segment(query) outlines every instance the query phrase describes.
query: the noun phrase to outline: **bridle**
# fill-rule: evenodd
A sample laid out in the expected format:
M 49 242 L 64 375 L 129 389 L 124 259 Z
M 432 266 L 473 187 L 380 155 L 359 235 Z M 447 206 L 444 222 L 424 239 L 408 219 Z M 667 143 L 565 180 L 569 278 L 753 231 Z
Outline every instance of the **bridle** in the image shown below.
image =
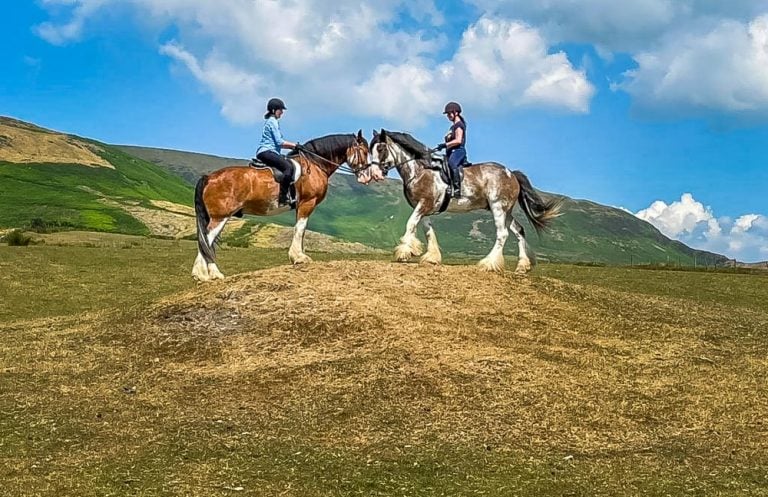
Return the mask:
M 369 167 L 375 165 L 379 167 L 383 175 L 386 176 L 391 169 L 397 168 L 412 161 L 419 160 L 415 156 L 398 163 L 392 162 L 388 166 L 385 164 L 378 161 L 370 161 Z M 380 141 L 374 146 L 384 145 L 388 155 L 394 156 L 391 145 L 385 141 Z
M 353 167 L 344 165 L 344 163 L 337 163 L 326 158 L 313 151 L 303 147 L 297 151 L 297 155 L 301 156 L 303 154 L 313 156 L 341 171 L 349 173 L 355 174 L 371 166 L 367 162 L 368 153 L 364 149 L 363 145 L 356 142 L 353 146 L 347 149 L 352 148 L 353 152 L 351 156 L 347 153 L 346 162 L 348 164 L 353 164 L 352 160 L 357 164 L 363 164 L 363 166 L 359 166 Z M 330 177 L 330 173 L 325 168 L 320 168 Z

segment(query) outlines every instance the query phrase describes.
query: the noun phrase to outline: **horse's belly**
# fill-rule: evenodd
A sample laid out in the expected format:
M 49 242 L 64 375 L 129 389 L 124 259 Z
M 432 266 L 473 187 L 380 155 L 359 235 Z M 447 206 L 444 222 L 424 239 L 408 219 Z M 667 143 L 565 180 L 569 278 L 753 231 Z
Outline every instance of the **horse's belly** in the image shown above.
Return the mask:
M 463 197 L 459 199 L 451 199 L 447 209 L 448 212 L 468 212 L 483 209 L 487 209 L 488 205 L 486 199 L 478 200 L 470 199 L 466 197 Z

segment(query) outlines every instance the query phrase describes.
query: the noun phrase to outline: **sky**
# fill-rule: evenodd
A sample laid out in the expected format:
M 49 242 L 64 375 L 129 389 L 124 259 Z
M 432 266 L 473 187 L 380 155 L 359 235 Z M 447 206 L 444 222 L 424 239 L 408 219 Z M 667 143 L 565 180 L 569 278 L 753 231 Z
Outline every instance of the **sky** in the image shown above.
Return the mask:
M 258 143 L 266 100 L 277 95 L 289 107 L 280 123 L 287 140 L 301 141 L 328 134 L 385 129 L 406 131 L 433 147 L 449 127 L 441 111 L 448 100 L 461 102 L 468 125 L 468 155 L 473 162 L 492 160 L 525 172 L 537 188 L 625 209 L 656 226 L 669 237 L 743 261 L 768 261 L 768 0 L 445 0 L 24 0 L 12 0 L 0 5 L 0 113 L 50 128 L 107 142 L 179 149 L 233 157 L 251 157 Z

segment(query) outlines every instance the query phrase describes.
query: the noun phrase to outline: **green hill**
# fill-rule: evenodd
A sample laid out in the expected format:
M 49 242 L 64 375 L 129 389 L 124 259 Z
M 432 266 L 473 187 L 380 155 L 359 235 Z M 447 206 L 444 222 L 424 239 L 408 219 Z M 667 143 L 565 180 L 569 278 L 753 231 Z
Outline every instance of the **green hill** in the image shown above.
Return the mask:
M 0 117 L 0 227 L 41 226 L 146 235 L 153 232 L 152 224 L 173 224 L 180 211 L 188 210 L 192 199 L 192 188 L 178 176 L 158 166 L 127 154 L 119 149 L 94 141 L 47 130 L 9 118 Z
M 723 265 L 728 261 L 725 256 L 692 249 L 680 242 L 669 239 L 650 224 L 625 211 L 584 200 L 566 198 L 562 215 L 555 223 L 552 231 L 537 238 L 519 210 L 516 218 L 526 226 L 530 242 L 540 257 L 559 261 L 619 264 L 642 264 Z M 330 193 L 310 220 L 310 228 L 343 239 L 362 243 L 379 248 L 393 249 L 401 235 L 411 210 L 403 198 L 402 183 L 398 180 L 391 180 L 368 187 L 358 184 L 351 175 L 337 174 L 332 177 Z M 485 212 L 464 214 L 443 214 L 435 217 L 435 227 L 441 245 L 447 252 L 475 256 L 488 253 L 496 232 L 490 215 Z M 241 159 L 230 159 L 178 151 L 136 147 L 118 146 L 121 150 L 173 171 L 192 183 L 202 174 L 233 163 L 246 163 Z M 274 218 L 274 222 L 289 225 L 294 221 L 290 213 Z M 509 240 L 506 253 L 515 254 L 517 250 L 515 240 Z

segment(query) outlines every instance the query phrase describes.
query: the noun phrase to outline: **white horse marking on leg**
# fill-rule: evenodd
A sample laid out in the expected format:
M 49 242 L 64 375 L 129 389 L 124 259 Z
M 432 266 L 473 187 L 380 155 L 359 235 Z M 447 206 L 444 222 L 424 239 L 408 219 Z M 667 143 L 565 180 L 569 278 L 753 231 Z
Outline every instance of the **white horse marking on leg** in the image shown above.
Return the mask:
M 504 246 L 509 233 L 506 224 L 506 220 L 507 212 L 497 203 L 491 202 L 491 209 L 496 227 L 497 231 L 496 237 L 496 241 L 492 249 L 486 257 L 479 262 L 480 267 L 488 271 L 502 271 L 505 265 L 503 253 Z
M 442 258 L 441 252 L 435 232 L 430 217 L 425 217 L 422 221 L 422 225 L 424 229 L 427 240 L 427 251 L 421 259 L 421 263 L 426 263 L 438 265 L 441 264 Z
M 518 239 L 519 259 L 515 272 L 518 274 L 524 274 L 530 271 L 535 263 L 535 255 L 528 245 L 524 235 L 524 229 L 510 214 L 511 220 L 510 225 L 510 229 L 517 238 Z
M 224 218 L 220 223 L 211 230 L 207 236 L 208 242 L 211 247 L 213 247 L 218 237 L 223 230 L 229 218 Z M 224 279 L 224 275 L 220 272 L 215 262 L 209 262 L 207 268 L 210 279 Z
M 289 258 L 293 264 L 300 264 L 312 262 L 312 259 L 304 253 L 303 244 L 305 231 L 307 224 L 307 218 L 301 218 L 296 222 L 292 243 L 289 250 Z
M 420 201 L 415 208 L 408 220 L 405 233 L 400 240 L 400 244 L 395 248 L 395 259 L 400 262 L 405 262 L 411 259 L 411 257 L 418 256 L 423 252 L 423 245 L 416 235 L 416 231 L 419 223 L 422 217 L 421 210 L 422 205 Z

